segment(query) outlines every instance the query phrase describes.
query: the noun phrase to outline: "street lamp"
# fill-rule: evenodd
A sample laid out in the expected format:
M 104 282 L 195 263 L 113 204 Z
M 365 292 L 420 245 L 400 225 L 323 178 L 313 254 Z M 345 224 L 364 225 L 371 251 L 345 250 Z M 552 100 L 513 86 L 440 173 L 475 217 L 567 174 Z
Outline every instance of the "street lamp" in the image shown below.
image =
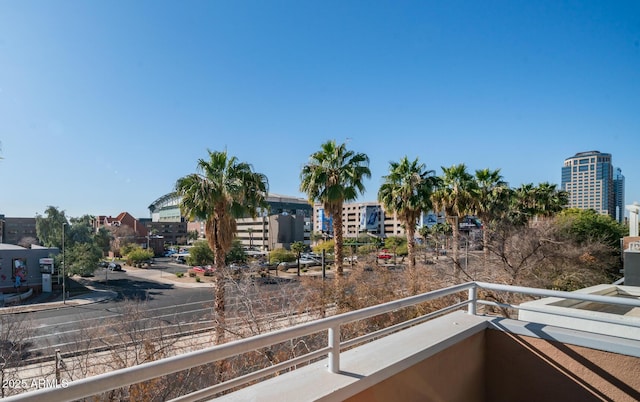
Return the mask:
M 247 230 L 249 234 L 250 240 L 249 249 L 252 250 L 253 250 L 253 238 L 252 234 L 253 232 L 253 228 L 251 227 L 250 226 Z
M 66 304 L 66 291 L 65 270 L 65 228 L 67 224 L 65 221 L 62 226 L 62 269 L 63 281 L 62 285 L 63 291 L 63 304 Z

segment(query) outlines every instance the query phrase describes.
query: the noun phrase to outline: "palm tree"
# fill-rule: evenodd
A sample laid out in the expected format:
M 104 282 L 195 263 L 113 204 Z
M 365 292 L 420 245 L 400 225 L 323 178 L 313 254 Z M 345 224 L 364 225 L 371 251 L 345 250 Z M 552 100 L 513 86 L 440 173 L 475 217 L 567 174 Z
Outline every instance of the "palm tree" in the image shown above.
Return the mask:
M 415 236 L 416 224 L 422 213 L 429 211 L 432 207 L 431 196 L 438 181 L 433 170 L 426 170 L 426 166 L 418 161 L 418 157 L 411 163 L 405 155 L 399 162 L 390 162 L 389 174 L 383 177 L 384 181 L 378 192 L 378 201 L 383 204 L 386 211 L 393 212 L 399 220 L 403 223 L 406 230 L 407 244 L 410 270 L 415 269 Z
M 305 246 L 303 242 L 298 241 L 293 243 L 292 243 L 290 247 L 292 252 L 296 253 L 297 261 L 297 276 L 300 276 L 300 265 L 301 253 L 305 250 Z
M 526 225 L 533 216 L 535 216 L 537 208 L 536 203 L 535 186 L 531 183 L 526 183 L 512 190 L 511 195 L 511 204 L 508 212 L 508 217 L 511 223 L 517 226 Z
M 340 277 L 343 273 L 343 242 L 342 209 L 344 202 L 353 201 L 364 191 L 363 179 L 371 177 L 368 155 L 361 153 L 356 153 L 347 149 L 344 143 L 337 145 L 334 139 L 321 144 L 321 149 L 311 155 L 308 163 L 302 167 L 300 189 L 307 194 L 310 202 L 320 202 L 328 215 L 333 218 L 334 236 L 335 246 L 334 244 L 336 271 Z
M 452 226 L 447 222 L 443 223 L 437 223 L 430 229 L 434 236 L 436 240 L 436 248 L 435 246 L 436 259 L 440 258 L 439 257 L 440 251 L 438 248 L 438 241 L 440 241 L 443 247 L 446 248 L 446 241 L 452 233 Z
M 432 198 L 433 204 L 436 210 L 444 211 L 447 221 L 452 225 L 452 243 L 453 259 L 455 267 L 455 275 L 458 279 L 460 272 L 460 266 L 458 257 L 459 251 L 459 222 L 460 218 L 468 214 L 475 209 L 476 197 L 476 189 L 475 182 L 472 175 L 468 173 L 465 164 L 459 164 L 447 168 L 442 166 L 443 174 L 441 178 L 441 186 L 433 193 Z
M 205 221 L 205 231 L 206 239 L 214 255 L 215 272 L 214 276 L 215 308 L 219 322 L 216 332 L 218 344 L 224 342 L 224 292 L 225 256 L 231 248 L 236 229 L 236 219 L 244 216 L 256 217 L 260 208 L 267 208 L 266 197 L 268 189 L 268 179 L 262 174 L 254 172 L 252 166 L 228 155 L 226 151 L 208 151 L 209 160 L 199 159 L 197 165 L 198 172 L 178 179 L 175 190 L 182 198 L 180 205 L 182 214 L 190 219 L 200 219 Z
M 543 182 L 538 185 L 535 190 L 535 196 L 536 215 L 546 217 L 552 216 L 563 210 L 568 205 L 569 193 L 563 190 L 559 190 L 556 184 L 552 184 L 547 182 Z
M 483 169 L 475 171 L 475 178 L 477 189 L 477 200 L 475 213 L 481 221 L 483 225 L 482 231 L 483 239 L 483 250 L 485 263 L 488 261 L 489 251 L 488 245 L 489 233 L 498 212 L 504 209 L 501 202 L 508 191 L 507 183 L 505 182 L 500 174 L 500 169 L 494 170 Z
M 540 216 L 545 217 L 552 216 L 564 209 L 568 203 L 568 199 L 569 195 L 566 191 L 558 190 L 557 185 L 544 182 L 536 186 L 530 183 L 522 185 L 513 191 L 512 206 L 510 216 L 512 222 L 518 225 L 524 225 L 528 223 L 533 219 Z

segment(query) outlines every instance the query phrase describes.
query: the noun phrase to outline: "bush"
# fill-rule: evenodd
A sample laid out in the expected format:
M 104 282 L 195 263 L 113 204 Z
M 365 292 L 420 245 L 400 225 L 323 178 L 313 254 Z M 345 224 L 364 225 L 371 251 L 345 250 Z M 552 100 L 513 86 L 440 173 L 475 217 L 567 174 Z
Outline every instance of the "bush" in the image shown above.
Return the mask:
M 367 244 L 358 247 L 358 254 L 363 255 L 364 255 L 376 252 L 377 250 L 376 245 L 372 244 Z
M 126 255 L 126 261 L 128 265 L 139 267 L 144 263 L 152 259 L 154 255 L 153 251 L 148 249 L 143 249 L 140 247 L 135 247 L 129 251 Z
M 195 272 L 191 271 L 189 273 L 190 278 L 191 277 L 195 277 L 197 276 Z
M 286 262 L 291 262 L 296 260 L 296 257 L 294 253 L 285 249 L 281 248 L 277 249 L 271 251 L 269 255 L 269 262 L 273 264 L 273 263 Z
M 189 255 L 187 258 L 187 264 L 194 266 L 198 265 L 201 266 L 215 263 L 214 262 L 214 254 L 206 241 L 197 241 L 189 251 Z
M 175 274 L 178 278 L 182 278 L 184 275 L 184 273 L 182 272 L 176 272 Z
M 201 278 L 197 276 L 195 278 L 196 283 L 197 282 L 201 282 Z
M 334 251 L 335 244 L 334 240 L 326 240 L 328 241 L 324 241 L 313 247 L 313 251 L 318 254 L 321 254 L 324 249 L 326 253 L 333 253 Z

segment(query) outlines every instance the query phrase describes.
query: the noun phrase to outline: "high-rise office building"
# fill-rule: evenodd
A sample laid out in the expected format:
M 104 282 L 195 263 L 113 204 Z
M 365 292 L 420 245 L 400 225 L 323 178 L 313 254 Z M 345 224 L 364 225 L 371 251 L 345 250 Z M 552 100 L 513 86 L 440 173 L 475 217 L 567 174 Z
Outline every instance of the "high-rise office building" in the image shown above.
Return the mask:
M 625 178 L 620 168 L 616 168 L 613 176 L 614 188 L 615 203 L 616 215 L 615 217 L 618 222 L 622 223 L 624 222 L 625 208 Z
M 562 174 L 561 188 L 569 193 L 569 207 L 583 209 L 592 209 L 602 214 L 608 214 L 613 218 L 622 221 L 624 214 L 624 177 L 619 169 L 615 171 L 621 181 L 615 183 L 611 154 L 597 151 L 579 152 L 570 158 L 565 159 Z M 616 194 L 619 189 L 620 194 Z

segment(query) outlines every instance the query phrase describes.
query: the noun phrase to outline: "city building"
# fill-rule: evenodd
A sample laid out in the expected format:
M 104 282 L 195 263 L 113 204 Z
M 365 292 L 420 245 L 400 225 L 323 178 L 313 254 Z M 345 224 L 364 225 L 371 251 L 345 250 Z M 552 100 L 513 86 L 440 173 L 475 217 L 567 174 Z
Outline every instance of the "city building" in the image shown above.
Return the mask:
M 155 222 L 148 218 L 143 218 L 139 220 L 141 224 L 145 226 L 152 237 L 162 237 L 164 245 L 171 245 L 186 244 L 188 241 L 188 231 L 190 230 L 186 221 L 157 221 Z
M 5 215 L 0 214 L 0 243 L 19 245 L 27 245 L 26 243 L 30 244 L 37 243 L 36 226 L 36 218 L 10 217 L 5 217 Z
M 382 238 L 393 236 L 405 236 L 404 224 L 398 219 L 394 213 L 387 213 L 379 202 L 359 202 L 355 203 L 344 203 L 342 211 L 343 235 L 346 238 L 355 238 L 362 235 L 370 235 Z M 333 218 L 326 213 L 321 203 L 316 203 L 314 206 L 313 231 L 327 237 L 333 236 Z M 424 226 L 431 226 L 435 224 L 444 222 L 444 217 L 431 211 L 423 213 L 421 218 L 416 224 L 417 228 Z
M 0 300 L 2 294 L 13 293 L 23 293 L 29 289 L 35 292 L 42 292 L 43 273 L 53 273 L 51 268 L 45 268 L 41 263 L 43 259 L 49 259 L 59 254 L 60 250 L 57 248 L 47 248 L 35 245 L 30 248 L 23 247 L 13 244 L 0 244 Z
M 625 178 L 620 168 L 616 168 L 614 172 L 613 182 L 614 182 L 615 208 L 616 215 L 615 217 L 618 222 L 623 223 L 625 214 Z
M 299 241 L 310 246 L 312 208 L 306 199 L 276 194 L 268 194 L 266 199 L 268 207 L 265 211 L 258 211 L 258 217 L 254 218 L 248 217 L 237 219 L 237 230 L 236 237 L 246 249 L 253 249 L 259 251 L 266 251 L 278 248 L 289 248 L 292 243 Z M 186 221 L 180 210 L 181 197 L 175 192 L 160 197 L 149 206 L 151 214 L 151 223 L 149 227 L 162 226 L 159 235 L 168 236 L 168 231 L 173 231 L 173 235 L 176 240 L 187 233 L 182 234 L 183 227 L 179 223 Z M 205 238 L 204 222 L 194 221 L 185 223 L 186 232 L 197 231 L 199 238 Z
M 181 198 L 175 191 L 164 195 L 155 200 L 148 208 L 150 211 L 152 222 L 182 222 L 184 220 L 181 214 L 179 206 Z
M 615 219 L 621 220 L 624 213 L 624 178 L 620 169 L 616 170 L 617 184 L 614 179 L 614 170 L 611 154 L 597 151 L 590 151 L 586 152 L 580 152 L 569 158 L 565 159 L 562 169 L 561 189 L 569 193 L 569 208 L 592 209 L 601 214 L 609 215 Z
M 127 212 L 122 212 L 115 217 L 107 216 L 103 215 L 97 216 L 93 223 L 95 232 L 102 227 L 108 228 L 113 234 L 117 249 L 119 244 L 125 239 L 127 243 L 134 243 L 145 249 L 148 248 L 154 251 L 155 256 L 162 255 L 164 248 L 164 238 L 158 234 L 152 233 L 146 225 Z

